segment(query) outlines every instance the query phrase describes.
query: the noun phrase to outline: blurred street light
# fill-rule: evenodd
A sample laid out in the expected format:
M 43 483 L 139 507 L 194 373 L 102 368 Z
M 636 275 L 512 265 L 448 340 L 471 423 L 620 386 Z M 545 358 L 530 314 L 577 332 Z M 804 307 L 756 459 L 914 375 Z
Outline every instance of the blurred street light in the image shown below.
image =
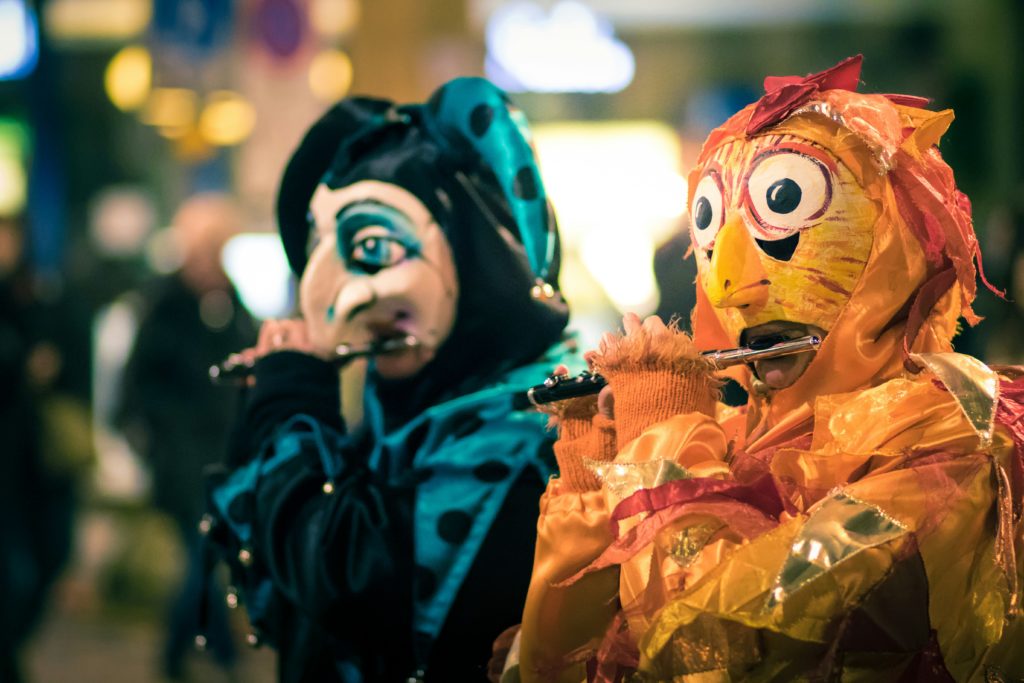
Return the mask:
M 220 146 L 231 146 L 239 144 L 251 134 L 256 122 L 256 112 L 252 105 L 238 93 L 226 90 L 212 92 L 208 95 L 206 103 L 199 118 L 198 129 L 204 140 L 213 145 Z
M 9 80 L 22 78 L 30 74 L 34 69 L 38 60 L 39 43 L 38 26 L 34 12 L 26 6 L 24 0 L 0 0 L 0 80 Z
M 615 37 L 611 24 L 594 13 L 588 6 L 574 0 L 562 0 L 548 10 L 532 2 L 522 0 L 500 7 L 489 19 L 486 32 L 487 53 L 486 62 L 487 75 L 500 87 L 513 92 L 619 92 L 632 82 L 635 70 L 634 55 L 627 45 Z
M 28 155 L 30 140 L 26 126 L 20 121 L 5 118 L 0 120 L 0 216 L 9 216 L 18 214 L 24 209 L 27 197 L 27 182 L 26 159 Z
M 198 98 L 196 93 L 190 89 L 180 88 L 157 88 L 152 90 L 140 117 L 143 123 L 158 128 L 161 134 L 171 139 L 183 136 L 193 124 L 196 119 L 196 114 L 198 107 Z
M 139 37 L 147 30 L 152 14 L 152 0 L 51 0 L 43 5 L 43 23 L 48 36 L 56 42 L 93 42 L 112 43 L 128 41 Z
M 534 125 L 534 136 L 544 181 L 557 214 L 563 242 L 563 276 L 560 281 L 569 301 L 591 300 L 594 280 L 618 309 L 644 313 L 652 312 L 658 300 L 652 268 L 655 247 L 679 228 L 685 210 L 687 183 L 679 168 L 680 146 L 677 134 L 668 126 L 658 121 L 631 121 L 550 123 Z
M 243 304 L 255 317 L 263 319 L 287 315 L 291 304 L 291 272 L 277 236 L 272 233 L 243 233 L 233 237 L 226 243 L 222 252 L 222 263 L 226 272 L 236 289 Z
M 324 102 L 332 103 L 344 97 L 348 92 L 352 82 L 353 74 L 353 65 L 347 54 L 339 50 L 329 49 L 320 52 L 314 56 L 310 64 L 308 78 L 310 90 L 317 99 Z
M 113 104 L 122 111 L 135 111 L 144 105 L 149 95 L 152 83 L 152 60 L 149 52 L 144 46 L 134 45 L 125 47 L 118 51 L 110 61 L 105 72 L 104 81 L 106 93 Z
M 312 0 L 309 12 L 310 22 L 315 32 L 324 38 L 341 38 L 347 36 L 358 26 L 361 14 L 361 9 L 358 0 Z

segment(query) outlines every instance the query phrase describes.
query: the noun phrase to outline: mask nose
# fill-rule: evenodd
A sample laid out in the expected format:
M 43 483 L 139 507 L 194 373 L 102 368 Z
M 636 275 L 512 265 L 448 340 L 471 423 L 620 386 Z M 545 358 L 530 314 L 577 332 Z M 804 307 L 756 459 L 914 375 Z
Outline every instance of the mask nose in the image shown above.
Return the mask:
M 731 215 L 716 237 L 712 252 L 711 262 L 705 288 L 709 301 L 718 308 L 762 306 L 767 302 L 769 281 L 763 268 L 759 252 L 740 216 Z
M 345 283 L 338 293 L 333 304 L 333 314 L 340 323 L 348 324 L 360 314 L 372 309 L 381 302 L 370 278 L 359 277 L 352 279 Z

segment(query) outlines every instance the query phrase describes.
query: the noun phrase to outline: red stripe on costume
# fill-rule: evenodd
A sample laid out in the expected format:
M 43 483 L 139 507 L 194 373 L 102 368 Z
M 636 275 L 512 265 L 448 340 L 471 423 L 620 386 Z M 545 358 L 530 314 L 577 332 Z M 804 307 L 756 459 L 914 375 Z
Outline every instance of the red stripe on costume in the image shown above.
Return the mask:
M 618 522 L 643 512 L 655 512 L 674 505 L 693 502 L 712 495 L 716 495 L 734 499 L 753 507 L 771 518 L 777 519 L 782 512 L 796 512 L 792 503 L 782 497 L 771 475 L 765 475 L 748 484 L 705 478 L 698 478 L 673 481 L 651 489 L 641 489 L 618 504 L 611 514 L 611 521 L 615 537 L 619 535 Z

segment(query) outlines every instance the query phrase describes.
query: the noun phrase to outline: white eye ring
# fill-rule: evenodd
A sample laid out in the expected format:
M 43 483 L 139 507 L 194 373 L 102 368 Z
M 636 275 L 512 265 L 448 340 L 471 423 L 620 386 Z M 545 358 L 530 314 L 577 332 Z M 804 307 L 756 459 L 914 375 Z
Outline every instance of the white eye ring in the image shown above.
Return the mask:
M 709 171 L 698 183 L 691 208 L 691 230 L 694 242 L 700 249 L 707 250 L 713 242 L 724 221 L 724 203 L 720 180 L 717 172 Z
M 747 188 L 752 213 L 766 239 L 777 239 L 788 236 L 793 231 L 808 227 L 824 214 L 830 202 L 832 193 L 832 177 L 824 164 L 809 155 L 790 150 L 769 151 L 757 162 L 748 175 Z

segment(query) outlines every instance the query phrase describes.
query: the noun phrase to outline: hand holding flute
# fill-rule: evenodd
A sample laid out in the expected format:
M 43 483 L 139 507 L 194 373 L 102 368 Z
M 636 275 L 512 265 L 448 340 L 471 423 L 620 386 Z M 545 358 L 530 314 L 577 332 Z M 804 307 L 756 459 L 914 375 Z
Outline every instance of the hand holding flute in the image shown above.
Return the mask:
M 258 360 L 271 353 L 282 351 L 295 351 L 320 357 L 310 340 L 305 322 L 299 319 L 271 319 L 263 322 L 260 328 L 256 345 L 229 356 L 224 362 L 209 369 L 210 380 L 217 384 L 245 384 L 250 381 L 252 370 Z
M 608 397 L 602 402 L 610 407 L 612 399 L 606 378 L 594 370 L 601 357 L 611 344 L 617 344 L 616 336 L 606 333 L 602 338 L 601 349 L 584 354 L 590 370 L 574 377 L 569 377 L 567 368 L 560 366 L 542 383 L 531 388 L 527 395 L 530 403 L 538 407 L 556 402 L 599 393 Z M 819 335 L 808 335 L 794 339 L 782 337 L 770 338 L 738 348 L 700 352 L 699 356 L 711 369 L 720 370 L 732 366 L 816 351 L 822 342 Z M 658 339 L 664 341 L 673 333 L 654 315 L 641 323 L 635 314 L 628 314 L 623 318 L 626 335 L 623 339 L 645 335 L 656 344 Z M 605 413 L 611 418 L 610 409 L 604 409 Z
M 781 340 L 771 345 L 762 347 L 750 346 L 724 350 L 705 351 L 700 354 L 710 365 L 719 370 L 764 359 L 778 358 L 793 354 L 815 352 L 820 345 L 822 339 L 814 334 L 790 340 Z M 601 374 L 590 371 L 586 371 L 575 377 L 569 377 L 566 366 L 559 366 L 545 382 L 530 389 L 528 395 L 530 402 L 537 406 L 554 402 L 597 393 L 603 390 L 607 382 Z
M 253 370 L 257 361 L 268 354 L 280 351 L 294 351 L 315 356 L 340 367 L 357 358 L 398 352 L 419 347 L 420 343 L 416 337 L 409 335 L 377 341 L 363 345 L 340 344 L 329 354 L 319 351 L 310 341 L 307 325 L 302 319 L 266 320 L 261 327 L 256 346 L 231 355 L 223 362 L 209 368 L 209 377 L 215 384 L 240 385 L 251 383 Z

